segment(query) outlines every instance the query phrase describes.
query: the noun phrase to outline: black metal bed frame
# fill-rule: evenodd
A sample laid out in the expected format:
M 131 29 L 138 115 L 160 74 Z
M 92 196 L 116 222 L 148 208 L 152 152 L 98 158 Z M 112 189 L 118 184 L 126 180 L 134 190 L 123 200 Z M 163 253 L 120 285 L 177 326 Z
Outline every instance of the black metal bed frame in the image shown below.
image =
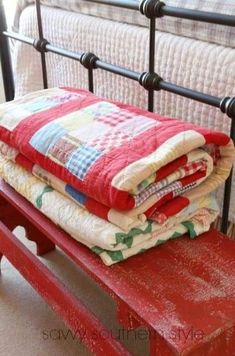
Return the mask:
M 11 38 L 22 42 L 32 46 L 40 53 L 42 70 L 43 84 L 44 88 L 48 87 L 46 60 L 46 52 L 54 53 L 80 62 L 88 71 L 88 78 L 89 90 L 93 93 L 93 73 L 94 69 L 99 68 L 107 71 L 136 81 L 148 91 L 148 110 L 152 112 L 154 107 L 154 91 L 164 90 L 179 95 L 219 108 L 224 113 L 231 119 L 231 125 L 230 136 L 235 143 L 235 97 L 225 97 L 221 98 L 187 88 L 165 81 L 156 73 L 154 68 L 155 60 L 155 23 L 157 18 L 164 16 L 176 17 L 235 27 L 235 16 L 189 9 L 180 8 L 168 6 L 160 0 L 143 0 L 139 2 L 135 0 L 89 0 L 97 3 L 110 5 L 134 10 L 138 10 L 149 19 L 149 67 L 147 72 L 138 72 L 102 61 L 94 54 L 90 52 L 79 53 L 58 47 L 50 43 L 44 38 L 41 14 L 41 7 L 40 0 L 35 0 L 38 30 L 38 39 L 30 38 L 18 33 L 8 31 L 4 9 L 3 0 L 0 0 L 0 55 L 5 94 L 7 101 L 14 99 L 14 83 L 8 39 Z M 232 181 L 232 170 L 225 184 L 221 232 L 227 233 Z

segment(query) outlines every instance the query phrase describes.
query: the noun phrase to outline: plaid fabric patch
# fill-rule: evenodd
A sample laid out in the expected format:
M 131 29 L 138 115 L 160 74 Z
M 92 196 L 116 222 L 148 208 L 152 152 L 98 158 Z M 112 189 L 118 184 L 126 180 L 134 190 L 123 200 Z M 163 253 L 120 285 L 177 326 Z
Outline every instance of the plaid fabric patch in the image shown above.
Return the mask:
M 169 184 L 169 188 L 170 187 L 172 186 L 171 182 L 174 180 L 182 178 L 193 174 L 200 170 L 202 170 L 202 171 L 207 169 L 207 162 L 205 161 L 197 161 L 188 164 L 174 172 L 174 173 L 158 182 L 150 184 L 148 187 L 143 190 L 140 194 L 135 197 L 136 207 L 143 203 L 146 200 L 152 195 L 161 190 L 166 191 L 162 189 Z
M 172 192 L 181 188 L 182 186 L 181 182 L 177 181 L 169 185 L 163 189 L 161 189 L 156 192 L 153 189 L 153 193 L 146 192 L 148 193 L 146 195 L 144 190 L 140 195 L 135 198 L 135 207 L 137 207 L 141 205 L 150 196 L 156 193 L 156 196 L 158 200 L 160 199 L 167 194 Z M 148 190 L 151 192 L 151 189 Z
M 165 223 L 168 218 L 165 214 L 156 210 L 149 216 L 149 219 L 153 220 L 160 224 L 161 224 Z M 198 182 L 193 182 L 183 187 L 179 187 L 179 188 L 174 190 L 173 193 L 173 197 L 171 198 L 174 198 L 178 196 L 183 194 L 185 192 L 194 187 L 197 183 Z
M 178 182 L 175 182 L 157 192 L 156 196 L 160 199 L 169 193 L 180 190 L 182 187 L 182 183 L 180 181 L 176 181 Z
M 173 197 L 176 197 L 183 194 L 185 192 L 197 185 L 197 182 L 193 182 L 183 187 L 179 187 L 179 188 L 174 190 L 173 193 Z
M 126 110 L 119 110 L 115 112 L 108 113 L 104 116 L 99 116 L 97 119 L 97 120 L 110 126 L 113 127 L 117 126 L 118 124 L 127 121 L 125 120 L 131 119 L 136 116 L 136 114 L 128 111 Z
M 87 146 L 85 145 L 81 145 L 77 150 L 72 153 L 69 160 L 65 165 L 66 168 L 73 174 L 77 177 L 82 180 L 84 179 L 87 173 L 90 168 L 94 163 L 102 154 L 102 152 L 92 147 Z
M 198 162 L 193 162 L 188 164 L 183 167 L 183 168 L 185 172 L 185 176 L 191 175 L 195 173 L 196 171 L 200 170 L 202 171 L 207 169 L 207 162 L 205 161 L 196 161 Z
M 125 142 L 128 142 L 131 138 L 132 137 L 120 131 L 116 130 L 113 131 L 109 132 L 88 142 L 89 146 L 95 147 L 97 149 L 105 153 L 109 152 L 111 149 L 122 146 Z
M 49 148 L 47 156 L 51 158 L 54 162 L 58 163 L 64 166 L 73 152 L 81 145 L 81 142 L 78 140 L 69 136 L 68 134 L 57 141 Z

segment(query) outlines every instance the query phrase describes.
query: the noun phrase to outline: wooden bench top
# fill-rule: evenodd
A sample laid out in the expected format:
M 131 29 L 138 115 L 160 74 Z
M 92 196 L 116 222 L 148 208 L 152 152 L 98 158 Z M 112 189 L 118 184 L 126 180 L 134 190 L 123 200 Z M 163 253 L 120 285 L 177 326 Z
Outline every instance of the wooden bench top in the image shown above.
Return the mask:
M 70 237 L 42 214 L 8 185 L 1 180 L 0 185 L 0 196 L 31 222 L 49 239 L 64 251 L 68 256 L 116 299 L 120 310 L 120 319 L 126 313 L 130 321 L 129 327 L 141 325 L 148 327 L 153 334 L 152 341 L 155 337 L 154 346 L 160 350 L 163 344 L 168 351 L 163 355 L 221 355 L 218 350 L 226 350 L 225 355 L 235 355 L 235 241 L 214 230 L 211 230 L 192 241 L 186 236 L 171 241 L 110 267 L 105 266 L 98 257 L 87 248 Z

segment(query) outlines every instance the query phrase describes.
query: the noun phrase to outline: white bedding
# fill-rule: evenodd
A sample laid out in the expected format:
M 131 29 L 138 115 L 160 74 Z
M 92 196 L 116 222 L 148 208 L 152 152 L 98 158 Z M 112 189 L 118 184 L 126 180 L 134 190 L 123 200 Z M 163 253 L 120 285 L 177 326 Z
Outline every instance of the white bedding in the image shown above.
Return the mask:
M 171 17 L 166 17 L 158 18 L 156 22 L 156 27 L 158 30 L 192 38 L 203 40 L 231 47 L 235 47 L 235 28 L 233 27 L 217 25 Z M 98 4 L 91 1 L 83 0 L 41 0 L 41 4 L 62 9 L 85 14 L 112 20 L 130 24 L 138 25 L 147 27 L 149 25 L 149 21 L 145 16 L 141 15 L 136 11 L 110 6 L 103 4 Z M 208 11 L 222 13 L 231 15 L 235 15 L 235 1 L 233 0 L 178 0 L 168 0 L 164 1 L 166 5 L 170 6 L 195 9 L 203 11 Z M 23 9 L 34 2 L 34 0 L 18 0 L 17 5 L 17 11 L 15 19 L 15 28 L 18 29 L 20 15 Z M 137 0 L 135 1 L 138 3 L 141 1 Z
M 148 28 L 140 27 L 97 18 L 93 16 L 82 15 L 78 13 L 42 6 L 42 14 L 45 37 L 53 44 L 76 51 L 92 51 L 105 61 L 138 71 L 146 71 L 148 67 Z M 235 50 L 231 48 L 162 32 L 156 31 L 156 71 L 167 81 L 221 97 L 235 94 Z M 230 120 L 217 109 L 165 92 L 161 91 L 155 94 L 155 111 L 165 115 L 176 117 L 206 126 L 212 127 L 225 132 L 229 132 Z M 146 108 L 147 104 L 147 93 L 139 84 L 116 75 L 99 70 L 95 70 L 94 75 L 95 81 L 94 85 L 96 94 Z M 17 43 L 14 52 L 17 96 L 42 88 L 40 60 L 40 55 L 32 48 L 24 44 Z M 87 72 L 79 63 L 53 54 L 47 53 L 47 62 L 50 87 L 65 85 L 87 88 Z M 28 6 L 22 12 L 19 25 L 20 32 L 30 37 L 37 37 L 37 30 L 34 6 Z M 230 218 L 235 222 L 235 199 L 232 199 Z

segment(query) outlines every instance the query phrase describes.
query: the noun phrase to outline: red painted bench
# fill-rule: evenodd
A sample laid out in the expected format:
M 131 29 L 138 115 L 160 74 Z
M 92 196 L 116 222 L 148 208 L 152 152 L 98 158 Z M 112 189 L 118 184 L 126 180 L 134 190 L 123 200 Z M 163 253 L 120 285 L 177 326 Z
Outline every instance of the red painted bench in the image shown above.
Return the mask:
M 72 330 L 85 329 L 87 337 L 83 341 L 94 354 L 125 355 L 129 353 L 119 341 L 107 336 L 109 332 L 95 316 L 40 262 L 11 232 L 18 225 L 24 226 L 27 232 L 27 237 L 37 244 L 37 255 L 41 256 L 58 246 L 93 279 L 114 298 L 117 304 L 117 316 L 122 325 L 128 329 L 132 329 L 142 326 L 148 328 L 149 334 L 151 355 L 177 355 L 208 356 L 235 355 L 235 242 L 213 229 L 194 240 L 184 237 L 172 241 L 111 267 L 106 267 L 99 258 L 84 246 L 74 240 L 45 217 L 8 185 L 1 180 L 0 185 L 0 251 L 38 292 Z

